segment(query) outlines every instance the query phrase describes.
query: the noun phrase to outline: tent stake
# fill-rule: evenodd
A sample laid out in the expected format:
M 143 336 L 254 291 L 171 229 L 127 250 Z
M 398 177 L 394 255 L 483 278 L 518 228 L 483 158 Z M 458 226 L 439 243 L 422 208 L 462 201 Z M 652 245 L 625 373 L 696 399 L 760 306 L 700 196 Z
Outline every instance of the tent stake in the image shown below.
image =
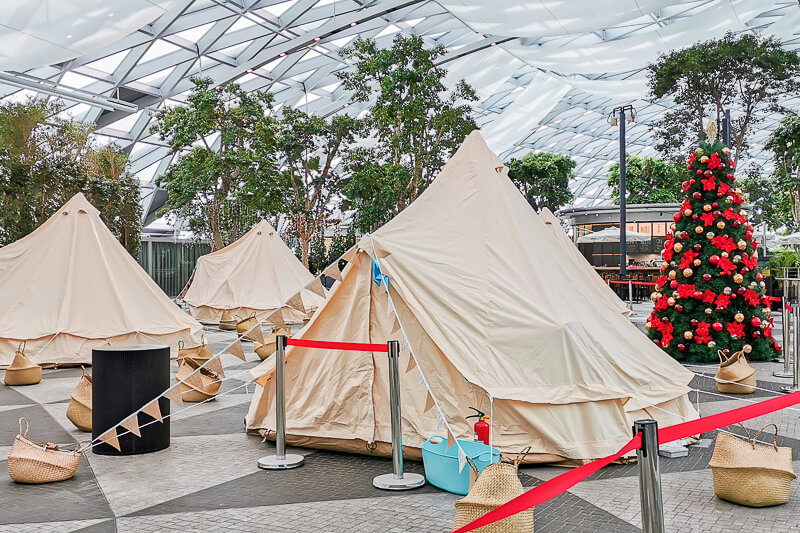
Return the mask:
M 285 447 L 285 412 L 284 381 L 285 349 L 287 345 L 287 337 L 279 334 L 276 338 L 276 378 L 275 382 L 276 388 L 275 400 L 276 408 L 276 454 L 263 457 L 258 460 L 258 466 L 263 469 L 274 470 L 279 470 L 295 468 L 303 465 L 304 457 L 298 454 L 286 454 Z
M 404 473 L 403 468 L 401 411 L 398 363 L 400 349 L 399 341 L 388 341 L 390 401 L 392 442 L 392 457 L 393 473 L 376 476 L 373 480 L 373 485 L 377 488 L 387 490 L 405 490 L 417 488 L 425 484 L 424 476 L 414 473 Z

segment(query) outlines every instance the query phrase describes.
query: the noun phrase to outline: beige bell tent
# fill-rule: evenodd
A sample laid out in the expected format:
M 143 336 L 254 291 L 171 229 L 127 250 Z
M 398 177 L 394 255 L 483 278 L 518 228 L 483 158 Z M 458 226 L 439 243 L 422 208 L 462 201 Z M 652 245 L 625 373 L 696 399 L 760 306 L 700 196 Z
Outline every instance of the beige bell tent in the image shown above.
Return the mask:
M 560 256 L 560 265 L 563 265 L 569 261 L 570 266 L 575 268 L 574 275 L 581 278 L 580 284 L 586 289 L 595 288 L 598 293 L 598 298 L 604 299 L 611 307 L 626 316 L 630 314 L 630 310 L 619 297 L 602 279 L 594 270 L 569 237 L 562 229 L 561 220 L 546 207 L 541 210 L 540 216 L 545 225 L 545 227 L 563 252 Z
M 171 301 L 121 245 L 100 219 L 99 212 L 79 192 L 42 225 L 26 237 L 0 249 L 0 366 L 8 366 L 21 339 L 26 341 L 26 355 L 36 364 L 91 364 L 91 348 L 104 345 L 158 343 L 170 345 L 175 350 L 180 340 L 190 346 L 199 345 L 202 327 Z
M 199 258 L 190 285 L 183 298 L 189 306 L 190 314 L 204 323 L 218 323 L 224 310 L 228 310 L 242 318 L 255 314 L 259 320 L 264 319 L 280 307 L 285 320 L 299 323 L 306 315 L 283 304 L 314 278 L 286 245 L 273 227 L 266 221 L 261 221 L 238 240 L 226 247 Z M 316 309 L 323 301 L 316 293 L 304 290 L 300 296 L 307 311 Z
M 297 336 L 304 339 L 378 343 L 400 338 L 396 317 L 419 364 L 411 365 L 407 348 L 400 355 L 403 438 L 406 453 L 413 457 L 427 438 L 438 433 L 436 408 L 426 411 L 427 391 L 420 387 L 419 369 L 457 437 L 471 439 L 470 405 L 493 415 L 494 444 L 506 453 L 532 446 L 531 462 L 580 461 L 610 455 L 630 440 L 632 420 L 651 416 L 665 426 L 698 416 L 687 397 L 692 374 L 657 347 L 620 313 L 609 311 L 609 305 L 583 277 L 573 276 L 572 259 L 549 236 L 545 224 L 507 177 L 507 168 L 488 148 L 479 134 L 473 131 L 424 193 L 399 215 L 359 243 L 358 250 L 325 304 Z M 286 358 L 286 440 L 292 444 L 378 454 L 389 453 L 390 428 L 386 353 L 350 352 L 291 347 Z M 259 383 L 246 420 L 248 431 L 264 433 L 275 430 L 273 362 L 269 359 L 251 371 Z M 374 283 L 373 258 L 387 277 L 396 316 L 391 312 L 385 288 Z

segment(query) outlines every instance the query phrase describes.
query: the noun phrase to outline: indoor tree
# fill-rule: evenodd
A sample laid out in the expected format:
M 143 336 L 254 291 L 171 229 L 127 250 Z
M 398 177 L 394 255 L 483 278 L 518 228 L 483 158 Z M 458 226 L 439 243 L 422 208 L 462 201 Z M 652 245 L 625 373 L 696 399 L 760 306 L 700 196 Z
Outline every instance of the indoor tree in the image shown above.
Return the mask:
M 627 155 L 626 160 L 626 201 L 630 204 L 673 203 L 679 202 L 679 187 L 684 178 L 684 170 L 676 164 L 656 158 Z M 615 163 L 609 170 L 607 182 L 611 188 L 613 203 L 619 203 L 619 163 Z
M 662 254 L 663 262 L 652 298 L 656 305 L 646 325 L 650 338 L 676 359 L 694 362 L 718 362 L 718 349 L 727 355 L 743 349 L 749 359 L 764 360 L 773 358 L 782 348 L 772 337 L 772 321 L 762 274 L 758 270 L 758 261 L 752 226 L 748 223 L 747 212 L 742 209 L 744 198 L 740 189 L 735 186 L 734 163 L 729 157 L 730 150 L 718 141 L 711 143 L 701 142 L 689 160 L 681 188 L 684 199 L 679 212 L 675 214 Z
M 390 49 L 382 49 L 371 39 L 358 39 L 350 46 L 340 51 L 341 57 L 354 66 L 338 74 L 344 88 L 351 91 L 351 102 L 367 102 L 374 96 L 375 101 L 365 119 L 369 137 L 375 141 L 373 146 L 362 146 L 350 153 L 344 164 L 351 176 L 343 190 L 356 212 L 355 222 L 361 230 L 368 231 L 390 218 L 410 204 L 428 185 L 466 137 L 476 126 L 471 116 L 473 102 L 477 100 L 474 90 L 462 80 L 449 90 L 442 83 L 447 71 L 435 63 L 446 51 L 440 46 L 425 48 L 422 37 L 397 35 Z
M 787 224 L 793 229 L 800 227 L 800 116 L 794 114 L 784 117 L 780 124 L 770 135 L 765 147 L 772 151 L 775 166 L 774 177 L 777 192 L 784 195 L 790 216 Z
M 778 39 L 743 33 L 739 34 L 727 33 L 723 38 L 698 43 L 692 46 L 664 54 L 654 63 L 648 66 L 649 73 L 648 82 L 650 93 L 655 98 L 670 98 L 677 104 L 677 108 L 666 111 L 661 119 L 653 125 L 657 149 L 669 158 L 677 162 L 689 147 L 705 139 L 704 119 L 711 117 L 720 131 L 725 108 L 733 108 L 731 136 L 733 160 L 737 161 L 746 145 L 748 136 L 763 119 L 764 113 L 782 111 L 782 100 L 798 94 L 798 78 L 800 74 L 800 57 L 796 51 L 784 49 Z
M 298 243 L 301 261 L 308 268 L 310 245 L 315 236 L 321 236 L 327 226 L 335 222 L 331 214 L 334 201 L 339 199 L 344 178 L 343 168 L 339 163 L 351 148 L 361 128 L 361 122 L 346 115 L 335 116 L 331 120 L 286 107 L 276 124 L 275 150 L 278 162 L 277 187 L 271 185 L 273 195 L 280 194 L 280 208 L 290 221 L 289 232 L 294 234 Z M 246 189 L 257 206 L 260 200 L 269 196 L 271 191 L 261 191 L 264 181 L 251 183 Z M 264 205 L 262 209 L 268 209 L 270 205 Z
M 509 169 L 509 177 L 520 190 L 534 210 L 539 211 L 545 206 L 553 212 L 572 201 L 574 196 L 569 187 L 569 180 L 575 176 L 574 171 L 576 164 L 570 157 L 561 154 L 545 152 L 536 154 L 531 152 L 519 159 L 512 159 L 506 163 Z
M 269 211 L 279 208 L 280 189 L 275 178 L 276 119 L 271 114 L 272 95 L 264 92 L 244 92 L 236 83 L 214 88 L 211 78 L 192 79 L 194 87 L 188 98 L 186 107 L 173 107 L 159 111 L 153 132 L 158 134 L 161 140 L 169 143 L 172 153 L 177 154 L 177 161 L 157 180 L 157 184 L 166 188 L 169 198 L 164 208 L 188 219 L 191 227 L 210 238 L 214 250 L 218 250 L 236 238 L 239 233 L 238 220 L 226 228 L 222 219 L 239 209 L 236 200 L 249 184 L 257 183 L 262 197 L 258 204 Z
M 45 221 L 75 194 L 81 191 L 99 211 L 103 221 L 132 255 L 137 256 L 140 245 L 141 213 L 139 183 L 128 171 L 128 155 L 115 145 L 99 146 L 92 138 L 94 126 L 71 120 L 64 112 L 66 108 L 60 103 L 37 98 L 22 102 L 0 104 L 0 245 L 9 244 L 27 235 Z

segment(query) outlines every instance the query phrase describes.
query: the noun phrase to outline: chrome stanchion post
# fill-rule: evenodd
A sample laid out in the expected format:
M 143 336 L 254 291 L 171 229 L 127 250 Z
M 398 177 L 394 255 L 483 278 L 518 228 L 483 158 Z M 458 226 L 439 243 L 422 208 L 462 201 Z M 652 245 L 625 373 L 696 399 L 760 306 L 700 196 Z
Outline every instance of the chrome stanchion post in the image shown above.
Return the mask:
M 376 476 L 373 480 L 373 485 L 377 488 L 387 490 L 405 490 L 417 488 L 425 484 L 424 476 L 414 473 L 404 473 L 403 469 L 402 432 L 400 390 L 398 364 L 400 345 L 398 341 L 388 341 L 389 381 L 390 405 L 392 445 L 392 459 L 393 473 Z
M 798 329 L 800 329 L 800 304 L 794 303 L 792 305 L 792 357 L 793 361 L 792 376 L 792 385 L 782 387 L 781 392 L 789 393 L 799 391 L 800 387 L 798 387 L 800 380 L 800 363 L 798 359 L 800 355 L 800 336 L 798 336 Z M 788 357 L 787 353 L 784 357 Z
M 784 364 L 783 371 L 777 371 L 773 372 L 774 377 L 785 378 L 789 378 L 793 377 L 790 367 L 791 365 L 790 332 L 791 328 L 790 321 L 790 315 L 787 308 L 788 301 L 785 294 L 781 301 L 782 333 L 783 347 L 784 351 L 783 356 L 783 362 Z M 785 281 L 784 290 L 786 291 L 787 284 Z
M 657 421 L 650 419 L 634 421 L 634 435 L 641 433 L 642 445 L 637 451 L 639 473 L 640 495 L 642 522 L 642 533 L 665 533 L 664 522 L 659 460 L 658 430 Z
M 258 466 L 263 469 L 274 470 L 290 469 L 301 466 L 304 461 L 304 456 L 297 454 L 285 454 L 285 386 L 284 381 L 285 349 L 287 345 L 287 336 L 280 335 L 276 337 L 275 384 L 276 389 L 275 396 L 276 422 L 276 454 L 263 457 L 258 460 Z
M 632 288 L 632 280 L 628 279 L 628 302 L 631 307 L 633 303 Z

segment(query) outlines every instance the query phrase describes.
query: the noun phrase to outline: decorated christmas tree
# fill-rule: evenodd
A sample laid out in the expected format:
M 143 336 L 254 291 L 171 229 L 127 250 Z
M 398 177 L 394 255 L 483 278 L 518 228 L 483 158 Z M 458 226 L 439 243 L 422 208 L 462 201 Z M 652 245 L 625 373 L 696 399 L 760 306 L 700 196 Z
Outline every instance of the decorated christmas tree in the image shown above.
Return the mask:
M 703 142 L 690 157 L 687 167 L 687 179 L 681 186 L 687 197 L 673 218 L 662 255 L 661 275 L 651 296 L 656 306 L 646 325 L 650 338 L 676 359 L 693 362 L 718 362 L 718 349 L 728 355 L 742 349 L 750 360 L 772 359 L 782 348 L 773 338 L 771 313 L 765 293 L 763 275 L 758 271 L 757 244 L 753 239 L 753 227 L 747 223 L 747 213 L 742 207 L 744 200 L 741 190 L 735 187 L 734 163 L 729 157 L 730 150 L 717 140 L 712 144 Z

